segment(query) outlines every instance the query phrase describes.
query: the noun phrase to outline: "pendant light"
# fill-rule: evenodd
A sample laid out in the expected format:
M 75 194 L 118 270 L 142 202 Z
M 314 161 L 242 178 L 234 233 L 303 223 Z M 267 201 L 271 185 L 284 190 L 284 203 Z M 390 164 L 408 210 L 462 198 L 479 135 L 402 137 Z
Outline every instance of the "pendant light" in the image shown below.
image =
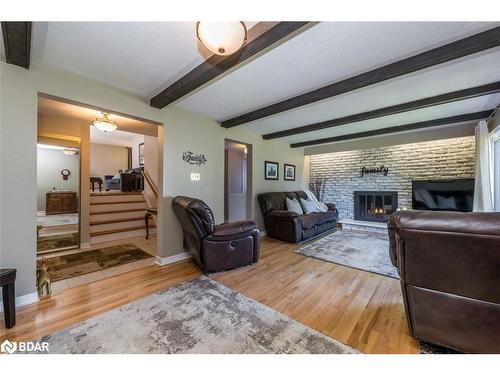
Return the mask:
M 92 123 L 96 128 L 104 132 L 111 132 L 117 129 L 117 124 L 109 119 L 109 114 L 104 112 L 102 112 L 102 118 L 100 119 L 98 118 L 94 121 Z

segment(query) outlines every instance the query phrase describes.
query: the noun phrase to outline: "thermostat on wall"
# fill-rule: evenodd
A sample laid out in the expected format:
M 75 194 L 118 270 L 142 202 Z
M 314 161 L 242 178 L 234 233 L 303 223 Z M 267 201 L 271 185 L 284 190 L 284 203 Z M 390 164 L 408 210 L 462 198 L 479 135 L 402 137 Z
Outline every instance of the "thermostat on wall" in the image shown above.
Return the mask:
M 194 181 L 199 181 L 200 179 L 200 174 L 198 173 L 191 173 L 191 180 Z

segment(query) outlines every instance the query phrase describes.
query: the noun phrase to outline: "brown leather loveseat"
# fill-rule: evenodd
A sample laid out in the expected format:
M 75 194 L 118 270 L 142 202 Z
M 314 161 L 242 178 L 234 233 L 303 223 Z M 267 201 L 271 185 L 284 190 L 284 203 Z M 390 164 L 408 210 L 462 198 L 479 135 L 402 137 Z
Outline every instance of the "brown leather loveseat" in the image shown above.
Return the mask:
M 172 207 L 182 227 L 184 242 L 184 248 L 188 250 L 193 259 L 205 273 L 219 272 L 255 263 L 259 260 L 260 242 L 260 235 L 254 221 L 241 221 L 228 224 L 215 225 L 214 215 L 210 208 L 201 200 L 177 195 L 172 202 Z
M 409 328 L 414 338 L 443 346 L 467 353 L 500 353 L 500 213 L 472 213 L 417 211 L 400 211 L 391 215 L 388 225 L 389 232 L 391 261 L 398 268 L 401 280 L 402 291 Z
M 333 204 L 326 204 L 328 208 L 328 212 L 323 212 L 304 214 L 300 215 L 294 212 L 287 211 L 286 202 L 286 198 L 292 199 L 297 198 L 307 199 L 306 193 L 302 191 L 294 192 L 275 192 L 263 193 L 258 195 L 258 200 L 264 219 L 267 236 L 284 241 L 294 243 L 298 243 L 310 240 L 336 227 L 338 218 L 338 211 Z

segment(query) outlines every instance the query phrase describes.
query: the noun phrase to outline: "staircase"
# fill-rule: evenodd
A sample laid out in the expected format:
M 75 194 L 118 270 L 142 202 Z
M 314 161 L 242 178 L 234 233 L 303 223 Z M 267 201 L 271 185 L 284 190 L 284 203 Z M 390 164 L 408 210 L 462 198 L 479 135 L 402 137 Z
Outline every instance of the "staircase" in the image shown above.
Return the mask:
M 117 193 L 95 194 L 90 194 L 90 242 L 95 243 L 140 236 L 146 236 L 145 225 L 146 202 L 142 193 L 138 192 L 124 193 L 126 192 L 115 192 Z M 155 233 L 155 226 L 154 221 L 150 219 L 149 223 L 150 233 Z

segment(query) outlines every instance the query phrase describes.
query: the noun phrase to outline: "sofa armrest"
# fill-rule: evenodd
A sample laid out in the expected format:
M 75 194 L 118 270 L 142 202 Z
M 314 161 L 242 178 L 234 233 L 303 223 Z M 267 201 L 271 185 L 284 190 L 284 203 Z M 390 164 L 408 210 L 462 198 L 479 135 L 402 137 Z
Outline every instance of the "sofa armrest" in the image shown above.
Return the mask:
M 267 216 L 271 218 L 282 219 L 288 219 L 299 216 L 299 214 L 293 211 L 277 210 L 273 210 L 268 213 Z
M 332 203 L 325 203 L 325 204 L 328 208 L 329 211 L 335 211 L 336 209 L 336 205 Z
M 214 232 L 211 233 L 210 236 L 215 237 L 226 237 L 235 235 L 239 235 L 245 233 L 250 232 L 257 229 L 255 222 L 251 221 L 239 221 L 225 224 L 216 225 Z
M 336 219 L 338 219 L 339 214 L 338 209 L 337 209 L 335 204 L 331 203 L 326 203 L 324 204 L 328 207 L 328 211 L 333 211 L 335 214 Z

